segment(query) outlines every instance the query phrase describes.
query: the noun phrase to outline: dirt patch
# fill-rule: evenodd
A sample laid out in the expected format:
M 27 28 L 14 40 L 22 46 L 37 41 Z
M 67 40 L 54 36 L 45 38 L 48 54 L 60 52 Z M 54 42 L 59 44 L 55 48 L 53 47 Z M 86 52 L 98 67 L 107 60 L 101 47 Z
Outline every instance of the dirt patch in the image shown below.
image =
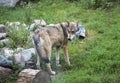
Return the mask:
M 86 33 L 86 39 L 88 40 L 92 40 L 97 34 L 97 32 L 93 30 L 87 30 Z

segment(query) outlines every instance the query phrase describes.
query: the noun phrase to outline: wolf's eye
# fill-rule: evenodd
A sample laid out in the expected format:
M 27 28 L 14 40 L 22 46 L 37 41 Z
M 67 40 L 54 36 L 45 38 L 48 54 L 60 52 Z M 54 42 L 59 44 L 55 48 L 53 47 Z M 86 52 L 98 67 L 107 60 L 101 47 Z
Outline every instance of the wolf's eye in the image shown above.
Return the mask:
M 68 32 L 69 33 L 70 33 L 69 29 Z
M 72 34 L 76 33 L 74 32 L 76 31 L 71 31 Z
M 68 27 L 67 29 L 68 33 L 70 33 L 70 29 Z

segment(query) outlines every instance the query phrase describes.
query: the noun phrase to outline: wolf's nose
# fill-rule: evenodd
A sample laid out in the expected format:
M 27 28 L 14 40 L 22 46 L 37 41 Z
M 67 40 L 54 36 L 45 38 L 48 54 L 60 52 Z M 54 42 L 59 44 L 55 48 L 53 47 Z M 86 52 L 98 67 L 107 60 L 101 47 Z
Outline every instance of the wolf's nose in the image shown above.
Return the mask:
M 70 40 L 72 39 L 68 38 L 69 41 L 72 41 Z

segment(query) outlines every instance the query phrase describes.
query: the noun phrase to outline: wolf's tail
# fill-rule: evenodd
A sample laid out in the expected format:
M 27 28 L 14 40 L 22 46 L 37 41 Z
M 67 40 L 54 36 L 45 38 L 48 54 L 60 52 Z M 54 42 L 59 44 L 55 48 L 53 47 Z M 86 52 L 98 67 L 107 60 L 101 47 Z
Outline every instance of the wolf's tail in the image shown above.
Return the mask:
M 41 54 L 40 50 L 41 51 L 40 43 L 40 39 L 39 36 L 34 34 L 33 36 L 33 40 L 35 48 L 39 56 Z

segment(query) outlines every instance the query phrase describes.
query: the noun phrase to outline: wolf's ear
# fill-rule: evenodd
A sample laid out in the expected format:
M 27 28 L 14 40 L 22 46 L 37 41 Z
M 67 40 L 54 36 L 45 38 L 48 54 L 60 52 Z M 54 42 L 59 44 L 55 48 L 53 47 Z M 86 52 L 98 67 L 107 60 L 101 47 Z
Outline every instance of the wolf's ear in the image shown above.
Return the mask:
M 67 27 L 71 26 L 70 25 L 70 22 L 68 20 L 67 22 Z
M 77 23 L 77 31 L 79 31 L 79 20 Z
M 77 23 L 77 28 L 79 25 L 79 20 Z
M 60 24 L 62 28 L 66 27 L 61 23 L 62 24 Z

